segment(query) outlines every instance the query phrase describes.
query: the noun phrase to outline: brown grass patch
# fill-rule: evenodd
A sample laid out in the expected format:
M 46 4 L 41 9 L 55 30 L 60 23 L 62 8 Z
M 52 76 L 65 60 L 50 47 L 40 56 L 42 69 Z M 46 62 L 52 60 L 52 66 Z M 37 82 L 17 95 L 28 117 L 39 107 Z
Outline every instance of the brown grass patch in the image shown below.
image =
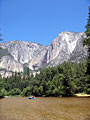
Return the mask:
M 14 97 L 10 98 L 6 98 L 0 99 L 0 120 L 90 120 L 90 98 L 78 98 L 74 97 L 56 98 L 54 97 L 38 98 L 34 100 L 31 100 L 25 97 Z

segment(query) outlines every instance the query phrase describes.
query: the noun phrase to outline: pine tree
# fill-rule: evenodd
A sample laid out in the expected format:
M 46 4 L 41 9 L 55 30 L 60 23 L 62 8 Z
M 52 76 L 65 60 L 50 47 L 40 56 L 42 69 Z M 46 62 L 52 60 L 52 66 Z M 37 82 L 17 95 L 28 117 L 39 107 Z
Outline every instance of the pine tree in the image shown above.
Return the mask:
M 87 67 L 87 74 L 90 74 L 90 5 L 89 7 L 89 11 L 88 16 L 89 14 L 88 19 L 88 21 L 86 27 L 86 31 L 85 32 L 87 37 L 85 38 L 83 44 L 87 46 L 88 52 Z
M 1 38 L 2 36 L 1 32 L 0 35 L 0 41 L 4 40 Z
M 88 52 L 87 65 L 86 78 L 87 88 L 86 92 L 89 93 L 90 93 L 90 5 L 89 7 L 89 11 L 88 16 L 89 14 L 88 19 L 88 21 L 86 27 L 86 32 L 85 30 L 86 35 L 86 39 L 85 37 L 83 44 L 87 46 L 87 51 L 88 49 L 87 53 Z
M 2 39 L 1 38 L 2 34 L 0 32 L 0 41 L 4 40 Z
M 3 87 L 2 83 L 2 79 L 0 75 L 0 98 L 3 97 L 2 90 L 2 85 Z M 2 34 L 0 32 L 0 41 L 4 40 L 1 38 Z M 0 45 L 0 50 L 1 48 L 1 43 Z M 1 58 L 0 57 L 0 59 L 1 59 Z

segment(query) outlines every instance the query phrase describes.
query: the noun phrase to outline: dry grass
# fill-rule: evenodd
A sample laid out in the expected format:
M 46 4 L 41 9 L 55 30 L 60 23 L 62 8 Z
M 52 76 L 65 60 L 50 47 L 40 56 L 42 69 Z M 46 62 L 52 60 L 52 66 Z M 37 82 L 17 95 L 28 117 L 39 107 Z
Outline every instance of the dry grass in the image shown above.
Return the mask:
M 31 100 L 25 97 L 11 97 L 13 98 L 8 98 L 0 99 L 0 120 L 90 120 L 90 98 L 78 98 L 74 97 L 62 98 L 44 98 L 38 98 L 35 100 Z
M 84 97 L 90 97 L 90 94 L 80 93 L 74 95 L 76 96 L 79 97 L 77 96 Z

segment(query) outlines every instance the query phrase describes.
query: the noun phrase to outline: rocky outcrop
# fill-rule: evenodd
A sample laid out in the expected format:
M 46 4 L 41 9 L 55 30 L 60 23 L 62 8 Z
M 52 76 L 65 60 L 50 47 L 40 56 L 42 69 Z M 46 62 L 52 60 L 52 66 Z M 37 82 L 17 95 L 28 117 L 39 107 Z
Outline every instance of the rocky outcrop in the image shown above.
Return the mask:
M 39 66 L 43 64 L 41 64 L 42 62 L 40 61 L 44 61 L 41 59 L 43 59 L 43 55 L 42 54 L 46 52 L 47 51 L 47 47 L 45 46 L 30 42 L 18 41 L 11 41 L 9 42 L 3 43 L 2 46 L 3 49 L 8 49 L 8 51 L 10 54 L 11 55 L 2 57 L 0 64 L 0 68 L 4 68 L 9 71 L 13 71 L 22 72 L 23 70 L 23 66 L 24 64 L 28 64 L 27 68 L 28 66 L 31 69 L 35 69 L 37 67 L 41 67 Z M 39 56 L 40 54 L 40 57 L 38 57 Z M 37 60 L 37 56 L 38 58 Z M 39 60 L 39 64 L 38 62 Z
M 13 41 L 7 42 L 2 44 L 2 47 L 6 49 L 7 48 L 9 53 L 13 56 L 14 60 L 18 61 L 17 62 L 22 64 L 30 62 L 34 57 L 41 53 L 42 50 L 46 48 L 45 46 L 30 42 L 19 41 L 17 40 L 18 41 Z
M 32 70 L 38 69 L 39 68 L 45 65 L 50 66 L 55 66 L 64 62 L 70 60 L 74 62 L 80 62 L 80 61 L 85 59 L 87 55 L 87 52 L 85 48 L 83 47 L 82 42 L 85 37 L 86 37 L 84 32 L 80 33 L 68 32 L 61 32 L 56 39 L 54 39 L 52 43 L 48 46 L 49 47 L 38 44 L 30 42 L 18 41 L 12 41 L 4 43 L 2 43 L 2 47 L 3 49 L 7 49 L 9 54 L 5 56 L 5 55 L 1 58 L 0 63 L 0 68 L 6 69 L 8 71 L 12 71 L 23 72 L 23 65 L 27 64 L 27 68 L 28 67 Z
M 1 59 L 0 64 L 0 68 L 6 69 L 7 71 L 11 71 L 15 72 L 15 71 L 19 72 L 23 72 L 23 65 L 19 63 L 11 56 L 3 56 Z
M 49 66 L 55 66 L 64 62 L 65 61 L 71 60 L 72 61 L 79 62 L 84 59 L 85 59 L 87 55 L 87 51 L 86 50 L 84 46 L 83 48 L 83 40 L 86 36 L 84 32 L 80 33 L 68 32 L 61 32 L 55 40 L 54 39 L 50 46 L 47 53 L 47 62 L 50 62 Z

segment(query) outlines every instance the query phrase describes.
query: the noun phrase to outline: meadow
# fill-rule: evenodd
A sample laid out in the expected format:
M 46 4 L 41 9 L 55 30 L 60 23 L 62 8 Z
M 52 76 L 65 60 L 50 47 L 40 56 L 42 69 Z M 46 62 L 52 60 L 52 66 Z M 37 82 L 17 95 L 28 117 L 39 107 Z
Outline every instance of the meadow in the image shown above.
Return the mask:
M 90 97 L 57 97 L 37 97 L 37 99 L 33 100 L 31 100 L 26 97 L 13 97 L 9 98 L 6 98 L 0 99 L 0 120 L 90 120 Z

